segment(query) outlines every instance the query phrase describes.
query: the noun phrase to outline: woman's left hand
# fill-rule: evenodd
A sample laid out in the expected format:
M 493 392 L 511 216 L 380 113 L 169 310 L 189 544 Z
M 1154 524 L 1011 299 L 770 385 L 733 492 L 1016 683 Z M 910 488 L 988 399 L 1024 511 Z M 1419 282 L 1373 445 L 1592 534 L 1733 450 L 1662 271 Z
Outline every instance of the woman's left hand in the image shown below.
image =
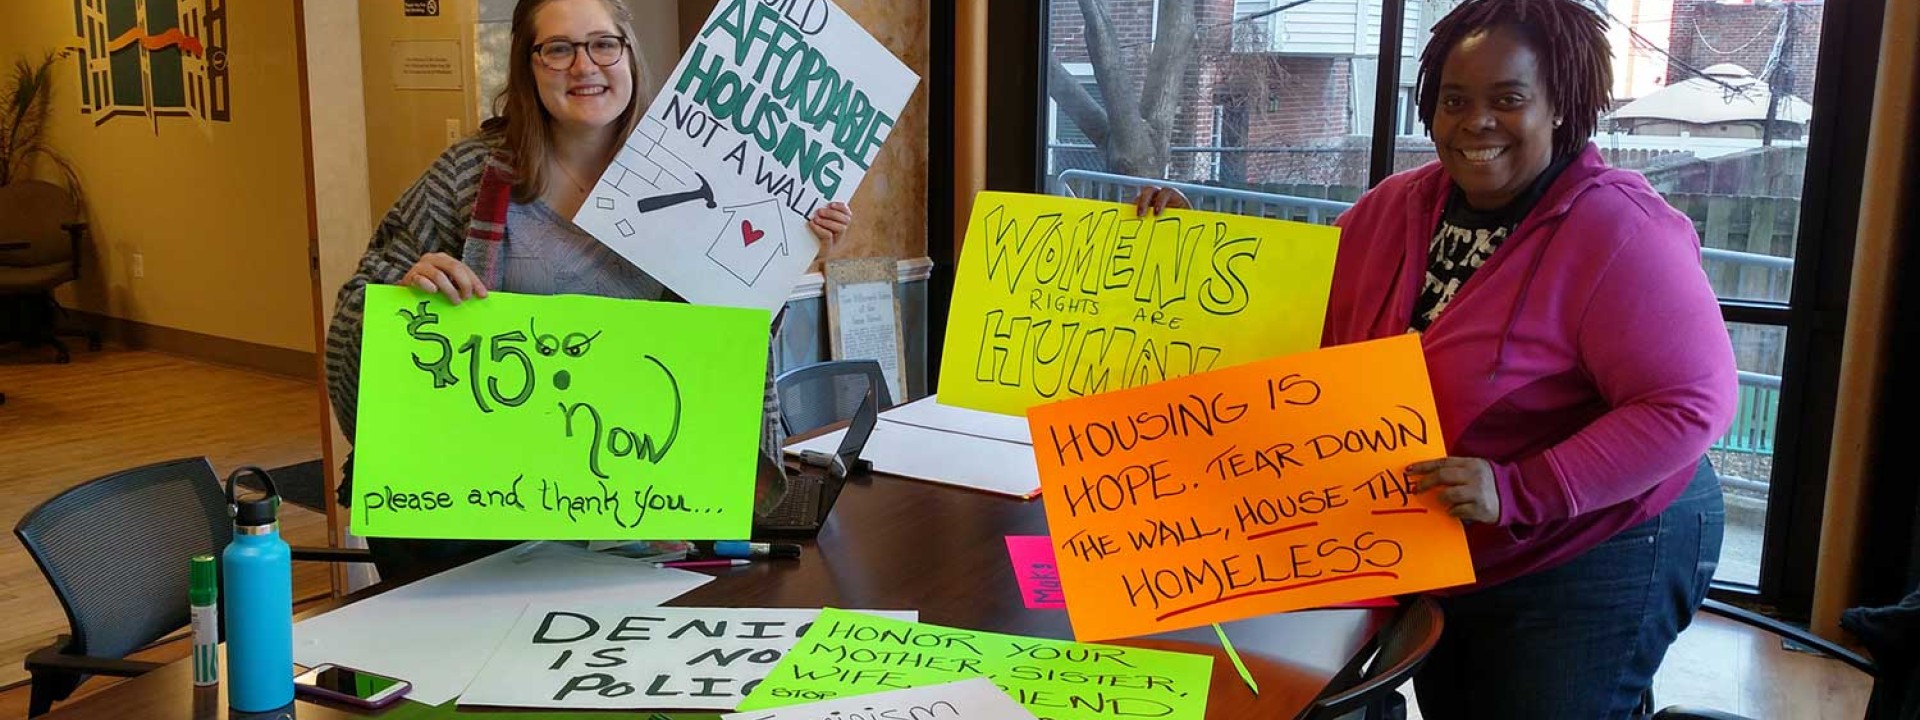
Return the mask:
M 1420 476 L 1415 488 L 1416 493 L 1442 487 L 1439 498 L 1453 516 L 1465 521 L 1491 524 L 1499 521 L 1501 509 L 1501 503 L 1491 463 L 1481 458 L 1448 457 L 1443 459 L 1414 463 L 1405 468 L 1409 476 Z
M 808 228 L 821 242 L 821 254 L 828 252 L 853 222 L 853 215 L 848 205 L 841 202 L 833 202 L 816 210 L 809 221 Z

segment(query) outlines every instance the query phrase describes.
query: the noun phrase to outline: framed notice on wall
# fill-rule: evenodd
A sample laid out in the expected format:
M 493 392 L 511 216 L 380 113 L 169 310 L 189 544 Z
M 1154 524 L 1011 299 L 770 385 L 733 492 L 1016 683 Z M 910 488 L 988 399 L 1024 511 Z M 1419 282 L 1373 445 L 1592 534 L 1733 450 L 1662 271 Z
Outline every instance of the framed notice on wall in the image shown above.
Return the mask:
M 461 41 L 450 40 L 397 40 L 392 42 L 391 73 L 393 88 L 397 90 L 461 90 L 464 86 L 464 76 Z
M 896 402 L 905 401 L 905 384 L 904 339 L 896 278 L 896 260 L 890 256 L 830 261 L 825 268 L 825 300 L 833 359 L 875 359 L 880 364 L 892 399 Z

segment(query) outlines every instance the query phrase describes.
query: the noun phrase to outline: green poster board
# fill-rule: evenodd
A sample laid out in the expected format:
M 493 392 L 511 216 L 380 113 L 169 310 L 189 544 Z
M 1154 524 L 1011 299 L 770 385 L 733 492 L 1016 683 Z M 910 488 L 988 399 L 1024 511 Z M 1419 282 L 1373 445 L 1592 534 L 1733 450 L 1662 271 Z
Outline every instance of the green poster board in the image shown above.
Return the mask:
M 438 296 L 391 285 L 367 287 L 350 522 L 353 533 L 370 537 L 490 539 L 722 539 L 748 536 L 769 338 L 769 313 L 760 310 L 576 296 L 530 296 L 499 292 L 455 307 Z
M 1213 657 L 1186 653 L 1000 634 L 931 625 L 826 608 L 802 638 L 737 708 L 743 712 L 836 698 L 940 684 L 973 677 L 987 677 L 1019 703 L 1041 717 L 1056 720 L 1099 720 L 1105 718 L 1160 718 L 1164 720 L 1203 720 L 1210 690 Z

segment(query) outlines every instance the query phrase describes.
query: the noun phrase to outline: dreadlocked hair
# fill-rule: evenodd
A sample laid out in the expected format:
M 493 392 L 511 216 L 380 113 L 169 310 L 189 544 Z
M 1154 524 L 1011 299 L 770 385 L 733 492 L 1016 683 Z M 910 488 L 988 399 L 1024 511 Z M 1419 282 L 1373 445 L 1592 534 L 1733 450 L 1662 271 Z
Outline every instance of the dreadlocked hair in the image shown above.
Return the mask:
M 1453 10 L 1433 26 L 1433 36 L 1422 51 L 1416 89 L 1419 119 L 1431 129 L 1437 104 L 1443 66 L 1453 49 L 1464 39 L 1478 32 L 1511 27 L 1539 58 L 1549 100 L 1563 123 L 1553 133 L 1553 158 L 1560 159 L 1580 151 L 1595 131 L 1600 113 L 1611 105 L 1612 59 L 1604 18 L 1575 0 L 1469 0 Z

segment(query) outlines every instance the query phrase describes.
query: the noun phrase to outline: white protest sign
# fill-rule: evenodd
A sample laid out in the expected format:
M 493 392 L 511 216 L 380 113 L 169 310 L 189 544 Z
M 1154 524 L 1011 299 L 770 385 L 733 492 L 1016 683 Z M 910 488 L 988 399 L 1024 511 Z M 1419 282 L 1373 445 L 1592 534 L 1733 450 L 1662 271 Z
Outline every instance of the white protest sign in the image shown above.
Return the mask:
M 461 706 L 587 709 L 696 709 L 733 710 L 799 639 L 820 613 L 819 609 L 756 609 L 649 607 L 631 604 L 571 606 L 548 603 L 529 606 L 459 700 Z M 873 612 L 869 614 L 910 621 L 917 619 L 917 611 Z
M 954 720 L 1035 720 L 1035 716 L 1016 702 L 986 678 L 980 677 L 951 683 L 857 696 L 782 708 L 736 713 L 722 716 L 721 720 L 837 720 L 950 718 Z
M 722 0 L 707 19 L 688 50 L 573 221 L 692 303 L 778 309 L 817 254 L 818 242 L 806 226 L 814 209 L 852 197 L 920 79 L 830 0 L 773 2 Z
M 297 623 L 294 627 L 294 661 L 307 666 L 335 663 L 408 680 L 413 686 L 407 697 L 424 705 L 439 705 L 459 696 L 483 667 L 490 650 L 497 646 L 529 604 L 545 606 L 558 602 L 652 604 L 670 600 L 714 580 L 713 576 L 682 570 L 656 568 L 642 561 L 601 554 L 568 544 L 537 542 L 519 546 Z

